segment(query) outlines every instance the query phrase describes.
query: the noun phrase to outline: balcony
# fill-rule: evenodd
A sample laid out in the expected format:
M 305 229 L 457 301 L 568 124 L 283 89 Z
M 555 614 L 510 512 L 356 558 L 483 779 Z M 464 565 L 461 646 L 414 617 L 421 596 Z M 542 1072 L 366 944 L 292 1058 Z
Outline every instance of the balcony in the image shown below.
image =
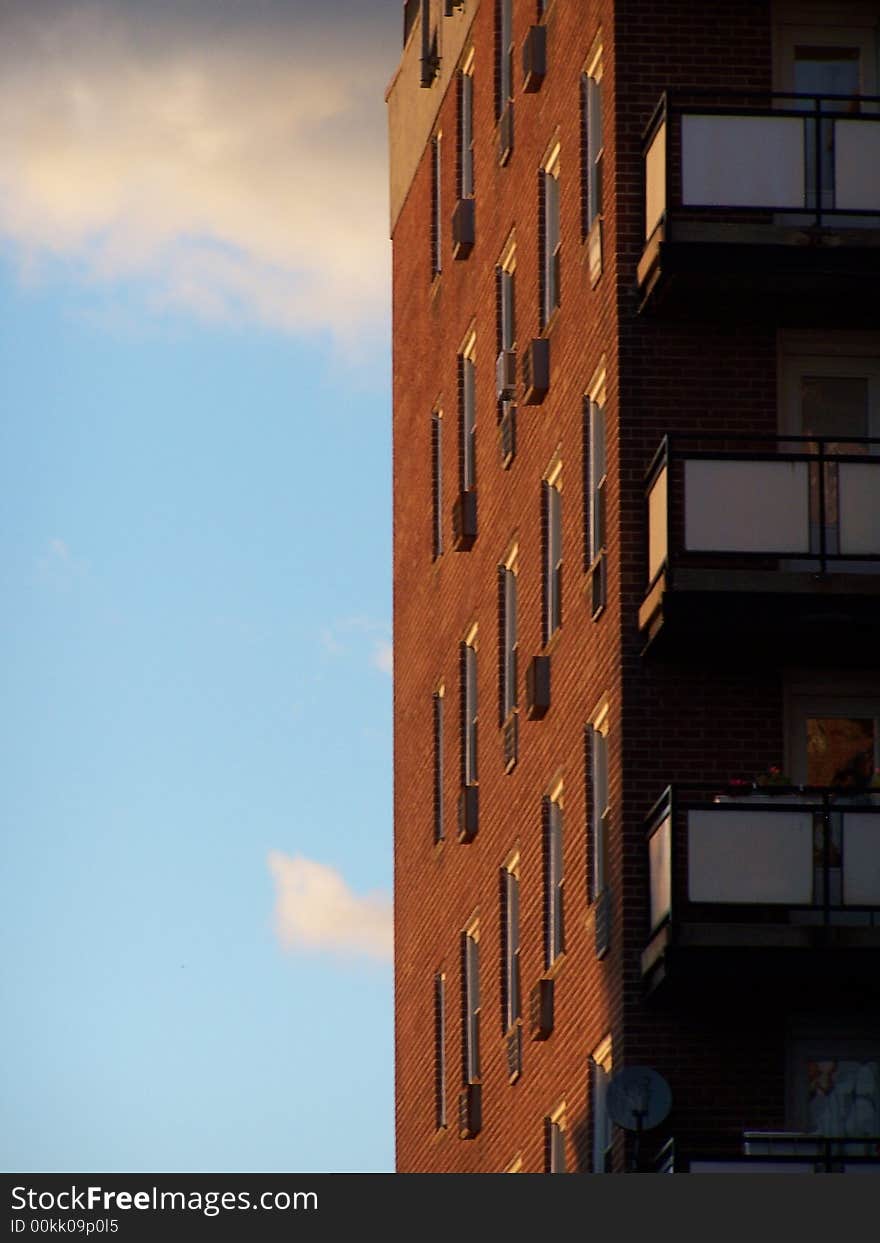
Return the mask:
M 880 323 L 880 303 L 874 295 L 880 270 L 880 97 L 814 96 L 690 91 L 663 95 L 643 138 L 644 250 L 637 270 L 641 310 L 666 315 L 759 320 L 805 326 L 851 325 L 866 327 Z
M 800 437 L 701 435 L 669 434 L 660 445 L 645 479 L 648 583 L 638 618 L 645 651 L 691 655 L 777 661 L 783 651 L 787 660 L 876 665 L 879 653 L 876 637 L 880 623 L 880 440 L 863 438 L 828 440 Z
M 819 787 L 759 789 L 736 795 L 713 794 L 706 786 L 683 784 L 668 787 L 648 818 L 649 938 L 641 960 L 643 977 L 651 990 L 665 978 L 719 983 L 728 989 L 736 979 L 750 989 L 762 981 L 777 989 L 785 980 L 821 979 L 841 984 L 852 978 L 864 992 L 880 966 L 880 793 Z
M 741 1135 L 714 1137 L 682 1137 L 669 1140 L 655 1156 L 652 1173 L 715 1173 L 773 1174 L 782 1173 L 880 1173 L 880 1137 L 870 1136 L 831 1138 L 813 1134 L 758 1132 L 746 1132 Z

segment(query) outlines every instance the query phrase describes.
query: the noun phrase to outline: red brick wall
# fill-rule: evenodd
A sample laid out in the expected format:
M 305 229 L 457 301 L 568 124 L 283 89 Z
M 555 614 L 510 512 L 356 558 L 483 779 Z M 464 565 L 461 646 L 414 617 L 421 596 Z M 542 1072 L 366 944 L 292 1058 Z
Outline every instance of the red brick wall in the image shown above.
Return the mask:
M 454 82 L 438 110 L 443 140 L 443 272 L 432 285 L 429 274 L 431 175 L 428 147 L 394 232 L 395 921 L 396 929 L 397 1148 L 400 1170 L 499 1171 L 521 1153 L 526 1171 L 544 1168 L 544 1116 L 565 1100 L 569 1169 L 589 1169 L 588 1055 L 611 1031 L 616 1065 L 651 1061 L 668 1075 L 676 1095 L 677 1121 L 688 1128 L 782 1125 L 785 1010 L 751 1002 L 714 1010 L 685 1000 L 644 999 L 639 964 L 647 925 L 644 816 L 671 780 L 724 779 L 782 759 L 781 676 L 737 666 L 723 651 L 712 669 L 642 659 L 636 618 L 646 585 L 643 474 L 661 437 L 671 429 L 775 429 L 776 339 L 772 329 L 653 321 L 636 316 L 636 266 L 641 253 L 641 133 L 665 87 L 716 83 L 765 89 L 771 83 L 769 1 L 603 0 L 552 4 L 548 16 L 548 74 L 538 93 L 521 92 L 520 50 L 536 6 L 515 0 L 514 154 L 499 168 L 495 120 L 494 3 L 482 0 L 474 24 L 476 243 L 467 261 L 452 261 L 450 220 L 455 201 L 457 100 Z M 494 378 L 497 337 L 495 265 L 511 229 L 517 229 L 516 304 L 519 358 L 539 327 L 537 172 L 550 143 L 561 141 L 561 308 L 550 324 L 551 386 L 542 406 L 518 408 L 517 455 L 508 471 L 500 466 Z M 556 1026 L 547 1042 L 524 1041 L 524 1074 L 509 1085 L 501 1020 L 499 868 L 514 848 L 520 851 L 522 993 L 527 1027 L 529 993 L 543 968 L 541 798 L 559 775 L 564 784 L 566 951 L 556 982 Z M 616 899 L 611 952 L 597 962 L 586 884 L 584 727 L 603 696 L 610 700 L 611 887 Z M 603 357 L 607 376 L 608 605 L 597 622 L 590 619 L 583 561 L 582 413 L 584 391 Z M 525 669 L 541 646 L 541 480 L 557 452 L 563 463 L 564 624 L 550 643 L 553 706 L 541 722 L 523 717 Z M 603 40 L 604 168 L 604 272 L 592 289 L 581 234 L 580 75 L 599 29 Z M 473 1141 L 457 1138 L 457 1096 L 461 1086 L 460 933 L 475 913 L 481 920 L 483 1130 Z M 470 552 L 452 552 L 451 511 L 458 485 L 458 350 L 472 323 L 476 329 L 478 538 Z M 498 565 L 513 542 L 518 543 L 520 762 L 505 775 L 498 715 Z M 459 782 L 459 644 L 473 623 L 478 625 L 480 819 L 478 837 L 467 845 L 456 841 Z M 434 1132 L 432 979 L 438 970 L 447 975 L 447 1129 Z M 445 842 L 433 845 L 432 691 L 445 683 Z M 442 408 L 444 554 L 431 557 L 431 412 Z

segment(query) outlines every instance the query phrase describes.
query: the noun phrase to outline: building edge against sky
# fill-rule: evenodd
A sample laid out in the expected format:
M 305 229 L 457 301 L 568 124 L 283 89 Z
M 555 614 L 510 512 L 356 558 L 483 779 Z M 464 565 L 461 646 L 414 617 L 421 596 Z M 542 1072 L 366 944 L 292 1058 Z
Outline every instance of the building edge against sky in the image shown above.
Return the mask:
M 875 294 L 880 268 L 880 5 L 867 2 L 639 0 L 431 0 L 404 6 L 404 56 L 388 91 L 393 255 L 396 1068 L 398 1169 L 436 1171 L 621 1172 L 634 1162 L 634 1144 L 609 1118 L 606 1087 L 616 1070 L 650 1064 L 670 1083 L 672 1112 L 638 1147 L 643 1170 L 865 1168 L 880 1152 L 880 654 L 880 317 Z

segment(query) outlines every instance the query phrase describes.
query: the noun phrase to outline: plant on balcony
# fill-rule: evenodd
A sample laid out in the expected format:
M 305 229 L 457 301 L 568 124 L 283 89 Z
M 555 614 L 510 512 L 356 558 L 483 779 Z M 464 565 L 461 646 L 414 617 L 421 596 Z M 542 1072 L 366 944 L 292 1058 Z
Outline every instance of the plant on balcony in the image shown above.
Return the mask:
M 771 765 L 762 773 L 757 775 L 755 779 L 755 786 L 760 789 L 769 789 L 789 787 L 792 785 L 790 777 L 782 771 L 780 767 L 776 765 Z

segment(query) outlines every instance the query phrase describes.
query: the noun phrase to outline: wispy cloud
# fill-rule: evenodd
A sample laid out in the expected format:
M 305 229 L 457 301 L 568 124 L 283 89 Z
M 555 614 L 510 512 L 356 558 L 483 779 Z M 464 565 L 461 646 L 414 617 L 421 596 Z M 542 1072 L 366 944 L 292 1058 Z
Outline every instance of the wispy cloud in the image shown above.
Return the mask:
M 47 543 L 36 561 L 36 573 L 38 581 L 54 588 L 63 590 L 69 587 L 83 573 L 83 564 L 73 556 L 70 548 L 66 541 L 58 537 L 52 537 Z
M 373 665 L 382 672 L 392 676 L 393 674 L 393 647 L 391 641 L 381 641 L 375 647 L 373 653 Z
M 362 653 L 367 640 L 371 645 L 369 659 L 370 665 L 389 676 L 393 676 L 393 648 L 389 633 L 389 624 L 366 616 L 350 616 L 322 628 L 318 639 L 327 656 L 335 658 L 348 654 L 351 642 Z
M 109 0 L 5 0 L 0 49 L 0 233 L 12 245 L 27 279 L 34 279 L 51 259 L 71 261 L 82 278 L 98 285 L 138 279 L 152 307 L 183 309 L 208 320 L 255 320 L 286 331 L 330 331 L 343 340 L 381 319 L 389 298 L 383 86 L 389 74 L 391 14 L 343 3 L 322 8 L 291 0 L 283 5 L 257 0 L 230 15 L 229 6 L 182 0 L 177 5 Z
M 303 952 L 328 951 L 344 955 L 366 956 L 385 961 L 391 960 L 393 943 L 392 905 L 389 896 L 375 893 L 361 896 L 354 893 L 342 875 L 333 867 L 299 856 L 293 857 L 273 850 L 268 857 L 268 865 L 276 885 L 275 926 L 279 941 L 286 949 Z

